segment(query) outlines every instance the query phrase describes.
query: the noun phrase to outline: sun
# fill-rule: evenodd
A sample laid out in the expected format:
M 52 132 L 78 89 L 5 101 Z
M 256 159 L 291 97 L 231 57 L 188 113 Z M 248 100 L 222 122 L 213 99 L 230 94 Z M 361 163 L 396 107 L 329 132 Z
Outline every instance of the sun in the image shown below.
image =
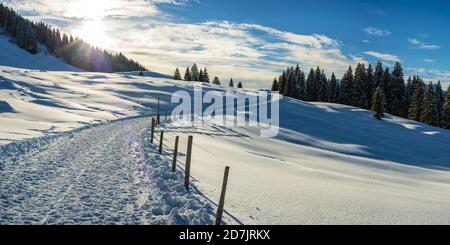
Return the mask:
M 95 46 L 103 48 L 107 48 L 110 44 L 109 39 L 107 33 L 105 29 L 105 18 L 108 13 L 108 6 L 110 6 L 112 2 L 111 0 L 77 0 L 75 1 L 71 1 L 67 9 L 66 16 L 80 20 L 80 26 L 73 31 L 73 34 L 81 38 L 91 44 Z
M 82 25 L 74 31 L 74 35 L 80 37 L 85 41 L 86 41 L 91 44 L 98 47 L 105 48 L 109 47 L 110 43 L 110 39 L 107 34 L 103 21 L 99 20 L 90 20 L 88 21 L 84 21 Z

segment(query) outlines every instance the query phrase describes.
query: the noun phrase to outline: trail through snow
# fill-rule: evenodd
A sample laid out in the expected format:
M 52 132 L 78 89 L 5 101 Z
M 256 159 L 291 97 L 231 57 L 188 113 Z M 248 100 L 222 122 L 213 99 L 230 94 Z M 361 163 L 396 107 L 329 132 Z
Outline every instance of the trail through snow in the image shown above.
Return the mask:
M 149 118 L 141 118 L 114 122 L 76 132 L 66 133 L 61 137 L 45 138 L 35 141 L 14 143 L 0 148 L 0 191 L 0 224 L 209 224 L 213 222 L 214 208 L 197 192 L 185 193 L 182 172 L 170 173 L 171 158 L 157 154 L 157 149 L 149 143 Z

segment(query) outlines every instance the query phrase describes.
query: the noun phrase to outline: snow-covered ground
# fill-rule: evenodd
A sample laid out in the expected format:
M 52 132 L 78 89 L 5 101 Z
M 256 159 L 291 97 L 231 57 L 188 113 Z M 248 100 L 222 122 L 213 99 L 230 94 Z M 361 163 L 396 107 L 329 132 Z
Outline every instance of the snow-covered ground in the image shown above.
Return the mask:
M 45 134 L 71 130 L 87 124 L 150 113 L 156 109 L 159 96 L 163 101 L 161 109 L 168 110 L 167 103 L 170 99 L 171 93 L 178 90 L 178 86 L 186 86 L 180 82 L 159 78 L 142 77 L 123 74 L 106 74 L 79 72 L 55 72 L 31 70 L 0 66 L 0 100 L 4 102 L 0 106 L 0 145 L 18 140 L 40 136 Z
M 161 111 L 168 111 L 175 106 L 169 102 L 174 91 L 185 90 L 192 94 L 192 83 L 161 78 L 141 77 L 130 74 L 106 74 L 69 71 L 43 71 L 0 66 L 0 145 L 0 223 L 124 223 L 131 224 L 160 223 L 211 223 L 219 194 L 224 167 L 229 164 L 231 170 L 226 201 L 226 222 L 230 224 L 450 224 L 450 131 L 387 115 L 384 121 L 374 120 L 370 112 L 347 106 L 322 103 L 307 103 L 284 98 L 280 102 L 280 134 L 273 139 L 261 138 L 258 129 L 249 127 L 233 128 L 207 124 L 193 128 L 183 128 L 174 123 L 168 123 L 161 126 L 166 132 L 165 155 L 159 156 L 148 142 L 149 118 L 140 116 L 155 113 L 157 98 L 161 98 Z M 192 170 L 193 183 L 197 190 L 188 195 L 182 189 L 182 173 L 169 174 L 170 157 L 175 135 L 181 136 L 180 169 L 183 165 L 187 135 L 194 135 Z M 207 84 L 206 89 L 224 90 Z M 136 116 L 132 119 L 107 122 Z
M 47 137 L 27 142 L 13 143 L 0 148 L 0 224 L 207 224 L 212 224 L 214 220 L 214 207 L 195 190 L 189 193 L 185 191 L 183 173 L 180 169 L 175 173 L 171 173 L 171 157 L 159 155 L 157 147 L 150 144 L 149 118 L 138 118 L 140 119 L 118 121 L 75 132 L 66 133 L 56 137 Z
M 220 178 L 226 165 L 232 166 L 227 195 L 227 211 L 245 224 L 450 224 L 450 152 L 450 132 L 391 116 L 382 122 L 373 119 L 370 112 L 340 105 L 319 103 L 306 103 L 284 99 L 281 102 L 281 134 L 274 139 L 260 138 L 258 130 L 251 128 L 226 128 L 215 125 L 186 129 L 168 125 L 166 130 L 182 137 L 182 145 L 186 144 L 185 140 L 190 133 L 194 135 L 194 152 L 192 170 L 198 181 L 199 188 L 206 196 L 215 197 L 220 196 Z M 173 144 L 173 135 L 167 139 Z

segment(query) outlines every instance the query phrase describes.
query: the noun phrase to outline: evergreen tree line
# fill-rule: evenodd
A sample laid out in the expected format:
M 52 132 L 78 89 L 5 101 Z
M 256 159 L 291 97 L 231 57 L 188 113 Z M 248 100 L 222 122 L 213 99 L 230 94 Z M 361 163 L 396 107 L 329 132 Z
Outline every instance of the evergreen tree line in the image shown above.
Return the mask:
M 191 68 L 188 66 L 185 71 L 184 76 L 182 76 L 180 71 L 178 67 L 175 70 L 173 78 L 176 80 L 192 81 L 199 82 L 210 83 L 210 77 L 207 68 L 201 69 L 199 70 L 198 66 L 194 63 Z M 219 85 L 221 85 L 220 79 L 216 76 L 215 76 L 212 82 L 212 84 Z M 232 78 L 231 77 L 229 84 L 230 87 L 234 87 L 234 82 Z M 243 86 L 242 82 L 239 82 L 237 86 L 239 88 L 243 88 Z
M 59 29 L 53 28 L 42 22 L 36 23 L 30 21 L 22 17 L 12 9 L 7 7 L 0 3 L 0 27 L 9 34 L 19 47 L 33 54 L 39 52 L 39 44 L 44 45 L 49 52 L 56 57 L 64 59 L 67 63 L 71 65 L 87 71 L 96 72 L 124 72 L 140 70 L 140 71 L 147 70 L 144 66 L 126 57 L 122 53 L 114 54 L 93 46 L 77 37 L 70 36 L 64 33 L 62 35 Z
M 199 70 L 198 66 L 194 63 L 191 68 L 188 66 L 185 71 L 184 76 L 182 76 L 178 67 L 176 69 L 174 74 L 174 78 L 175 80 L 194 81 L 199 82 L 210 83 L 210 77 L 207 68 L 201 69 Z
M 311 69 L 308 74 L 302 71 L 299 66 L 290 67 L 283 71 L 279 78 L 274 80 L 272 86 L 272 91 L 279 91 L 282 95 L 306 101 L 338 103 L 373 110 L 376 118 L 381 119 L 385 112 L 394 115 L 422 122 L 434 126 L 450 129 L 450 94 L 443 92 L 440 81 L 426 85 L 422 79 L 418 76 L 409 77 L 405 84 L 403 69 L 398 61 L 393 68 L 392 72 L 379 61 L 374 70 L 372 65 L 358 64 L 355 70 L 350 66 L 342 78 L 338 80 L 333 72 L 329 80 L 324 70 L 319 67 Z

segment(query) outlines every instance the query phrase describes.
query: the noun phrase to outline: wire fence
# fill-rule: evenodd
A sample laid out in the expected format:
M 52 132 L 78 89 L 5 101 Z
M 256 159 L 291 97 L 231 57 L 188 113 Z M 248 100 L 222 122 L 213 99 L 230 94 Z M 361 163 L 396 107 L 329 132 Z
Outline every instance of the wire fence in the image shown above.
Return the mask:
M 159 104 L 160 100 L 158 97 L 158 112 L 156 118 L 152 118 L 153 123 L 152 128 L 152 142 L 155 144 L 159 143 L 159 153 L 164 157 L 170 158 L 171 153 L 174 166 L 172 170 L 176 170 L 176 168 L 185 171 L 185 187 L 188 192 L 190 187 L 189 182 L 192 177 L 190 174 L 190 166 L 192 157 L 190 149 L 195 145 L 195 149 L 199 149 L 214 159 L 226 165 L 223 178 L 222 187 L 219 201 L 217 205 L 217 210 L 215 224 L 218 225 L 222 224 L 222 217 L 224 210 L 224 205 L 230 169 L 227 162 L 220 156 L 197 143 L 193 140 L 193 136 L 188 133 L 182 133 L 189 135 L 190 140 L 188 140 L 188 152 L 185 153 L 186 162 L 184 164 L 177 156 L 184 154 L 178 151 L 178 145 L 176 145 L 172 148 L 171 142 L 167 138 L 163 138 L 163 134 L 167 135 L 171 135 L 176 138 L 180 136 L 164 126 L 165 123 L 171 122 L 171 118 L 168 117 L 170 111 L 166 111 L 161 115 Z M 247 116 L 250 117 L 246 110 L 251 106 L 246 104 L 242 107 L 234 106 L 232 111 L 238 113 L 243 109 L 247 120 Z M 201 119 L 203 125 L 207 123 L 215 124 L 212 122 L 217 118 L 213 117 L 205 118 L 202 114 Z M 261 103 L 257 99 L 257 106 L 269 105 L 268 101 Z M 160 133 L 160 139 L 154 135 L 157 129 Z M 233 218 L 239 223 L 241 222 L 231 215 L 229 216 Z M 195 129 L 190 133 L 197 133 Z M 200 192 L 195 186 L 193 188 Z M 163 149 L 173 149 L 175 150 L 165 150 Z M 163 120 L 160 119 L 164 116 Z M 155 127 L 157 126 L 163 126 L 161 127 Z M 177 144 L 179 143 L 176 139 Z
M 160 121 L 161 116 L 159 114 L 156 118 L 152 118 L 152 124 L 163 123 L 158 125 L 152 125 L 151 130 L 152 130 L 151 135 L 153 144 L 159 145 L 159 154 L 163 157 L 165 157 L 172 160 L 175 165 L 173 169 L 179 169 L 184 171 L 185 175 L 185 183 L 186 191 L 190 192 L 190 180 L 192 177 L 190 171 L 192 148 L 194 146 L 198 149 L 202 150 L 207 154 L 213 157 L 219 161 L 227 164 L 221 157 L 198 144 L 194 143 L 193 136 L 189 136 L 187 151 L 184 155 L 185 155 L 186 162 L 183 163 L 178 157 L 184 153 L 177 151 L 179 145 L 177 145 L 172 148 L 171 143 L 167 138 L 168 137 L 164 138 L 164 135 L 171 135 L 175 137 L 179 137 L 180 136 L 164 127 L 164 123 L 170 122 L 166 116 L 163 121 Z M 217 205 L 217 210 L 216 214 L 215 225 L 219 225 L 223 224 L 222 220 L 224 211 L 225 198 L 230 167 L 226 165 L 223 179 L 222 188 L 219 201 Z M 156 135 L 159 130 L 159 139 Z M 200 192 L 195 186 L 194 189 Z

